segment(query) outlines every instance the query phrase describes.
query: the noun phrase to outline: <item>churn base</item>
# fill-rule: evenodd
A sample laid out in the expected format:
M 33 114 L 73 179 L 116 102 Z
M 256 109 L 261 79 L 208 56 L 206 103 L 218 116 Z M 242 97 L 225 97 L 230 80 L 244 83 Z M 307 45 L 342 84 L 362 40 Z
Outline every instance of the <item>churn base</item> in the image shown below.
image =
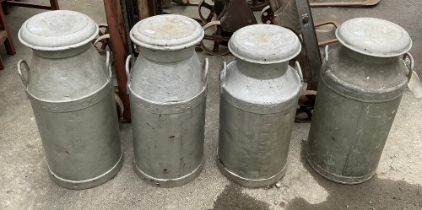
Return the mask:
M 311 168 L 324 178 L 337 183 L 349 185 L 358 184 L 365 182 L 369 180 L 375 175 L 375 170 L 374 172 L 364 176 L 356 177 L 349 177 L 333 174 L 327 171 L 314 162 L 310 157 L 310 156 L 307 152 L 306 157 L 306 159 Z
M 181 177 L 176 178 L 172 179 L 165 179 L 157 178 L 147 174 L 138 167 L 134 160 L 134 169 L 137 175 L 143 179 L 148 183 L 152 185 L 154 185 L 158 187 L 168 188 L 181 186 L 186 184 L 198 177 L 202 170 L 204 165 L 204 158 L 201 162 L 192 172 Z
M 226 168 L 224 166 L 218 158 L 217 158 L 216 162 L 218 167 L 223 175 L 234 182 L 245 187 L 251 188 L 255 188 L 266 187 L 274 184 L 280 180 L 285 174 L 287 169 L 286 165 L 277 173 L 271 177 L 264 179 L 250 179 L 242 177 Z
M 108 181 L 114 177 L 120 170 L 123 164 L 123 152 L 122 152 L 120 157 L 113 167 L 104 173 L 96 177 L 89 179 L 76 181 L 74 180 L 70 180 L 62 178 L 58 176 L 48 167 L 50 178 L 59 186 L 73 190 L 81 190 L 95 187 L 100 185 Z

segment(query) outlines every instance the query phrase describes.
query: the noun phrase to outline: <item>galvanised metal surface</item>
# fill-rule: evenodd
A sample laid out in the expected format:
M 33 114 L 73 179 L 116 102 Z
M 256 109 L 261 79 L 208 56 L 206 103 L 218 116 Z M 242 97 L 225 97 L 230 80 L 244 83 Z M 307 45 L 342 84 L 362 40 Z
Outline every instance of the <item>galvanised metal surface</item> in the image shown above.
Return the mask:
M 76 12 L 61 10 L 36 14 L 24 23 L 19 32 L 19 38 L 22 43 L 34 50 L 30 66 L 25 60 L 18 61 L 18 71 L 24 84 L 33 109 L 45 152 L 51 178 L 59 185 L 71 189 L 84 189 L 100 185 L 115 176 L 121 167 L 123 159 L 119 137 L 119 132 L 111 78 L 108 53 L 106 65 L 101 57 L 90 43 L 98 31 L 96 24 L 87 16 Z
M 403 91 L 412 73 L 413 59 L 407 52 L 412 44 L 410 37 L 400 26 L 387 21 L 371 18 L 357 18 L 345 22 L 337 31 L 337 37 L 341 44 L 326 49 L 326 55 L 320 79 L 316 104 L 309 136 L 309 144 L 307 150 L 307 158 L 312 168 L 327 179 L 344 184 L 356 184 L 369 180 L 375 173 L 392 124 L 400 103 Z
M 289 30 L 279 26 L 262 24 L 247 26 L 235 32 L 229 43 L 229 50 L 238 58 L 222 70 L 221 77 L 220 128 L 217 164 L 223 174 L 232 180 L 246 187 L 260 187 L 275 184 L 285 173 L 290 140 L 301 84 L 302 77 L 298 63 L 296 70 L 288 65 L 289 60 L 298 55 L 301 49 L 299 40 L 295 34 Z
M 170 187 L 179 186 L 189 182 L 200 174 L 203 164 L 203 154 L 205 111 L 205 105 L 207 90 L 207 81 L 208 61 L 201 62 L 194 49 L 196 44 L 202 39 L 204 32 L 197 22 L 184 16 L 176 15 L 159 15 L 139 21 L 130 32 L 131 40 L 140 48 L 140 53 L 129 76 L 130 80 L 128 85 L 131 101 L 135 160 L 134 165 L 135 171 L 149 183 L 162 187 Z M 129 57 L 126 64 L 129 71 Z

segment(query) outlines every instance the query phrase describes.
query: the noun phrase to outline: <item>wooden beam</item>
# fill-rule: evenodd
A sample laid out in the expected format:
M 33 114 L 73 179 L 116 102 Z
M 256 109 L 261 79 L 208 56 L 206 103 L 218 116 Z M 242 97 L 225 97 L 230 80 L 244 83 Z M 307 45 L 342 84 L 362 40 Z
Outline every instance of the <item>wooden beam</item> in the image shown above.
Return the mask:
M 110 40 L 109 44 L 112 51 L 115 70 L 116 72 L 118 87 L 118 94 L 123 103 L 124 107 L 123 119 L 126 121 L 131 121 L 130 104 L 127 89 L 127 78 L 125 70 L 125 60 L 128 54 L 128 50 L 126 49 L 127 43 L 125 31 L 124 20 L 122 13 L 120 0 L 104 0 L 104 5 L 110 36 Z

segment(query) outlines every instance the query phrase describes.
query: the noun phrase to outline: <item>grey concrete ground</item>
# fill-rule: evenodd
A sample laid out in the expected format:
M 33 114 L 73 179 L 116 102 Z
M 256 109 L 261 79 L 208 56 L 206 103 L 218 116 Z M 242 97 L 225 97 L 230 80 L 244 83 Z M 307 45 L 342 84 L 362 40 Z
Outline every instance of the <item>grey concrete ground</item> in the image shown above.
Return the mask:
M 15 37 L 17 52 L 16 56 L 6 56 L 3 48 L 0 52 L 6 67 L 0 74 L 0 209 L 188 209 L 422 209 L 422 163 L 422 108 L 422 101 L 414 98 L 410 91 L 406 92 L 391 131 L 375 178 L 366 183 L 354 186 L 346 186 L 330 182 L 320 177 L 311 170 L 303 159 L 302 152 L 302 141 L 306 139 L 310 124 L 295 124 L 293 132 L 288 171 L 278 187 L 267 189 L 245 189 L 231 183 L 219 173 L 214 161 L 216 153 L 219 104 L 218 85 L 217 80 L 222 61 L 230 58 L 210 57 L 211 65 L 209 91 L 207 103 L 205 150 L 206 165 L 203 171 L 197 179 L 185 186 L 169 189 L 158 188 L 148 185 L 136 176 L 132 169 L 133 154 L 131 124 L 121 124 L 120 130 L 125 154 L 125 160 L 123 168 L 115 178 L 103 185 L 95 188 L 81 191 L 70 191 L 57 186 L 49 179 L 41 143 L 30 104 L 25 95 L 24 89 L 17 75 L 15 65 L 18 59 L 30 60 L 31 50 L 21 45 Z M 381 17 L 398 23 L 408 30 L 414 41 L 413 53 L 417 63 L 419 76 L 422 72 L 422 27 L 421 16 L 422 3 L 418 0 L 384 0 L 377 7 L 369 9 L 317 9 L 313 12 L 317 20 L 332 19 L 342 21 L 354 16 L 368 16 Z M 101 0 L 60 0 L 61 7 L 86 13 L 99 23 L 105 22 Z M 22 8 L 13 8 L 8 18 L 12 32 L 15 36 L 21 24 L 28 18 L 42 11 Z

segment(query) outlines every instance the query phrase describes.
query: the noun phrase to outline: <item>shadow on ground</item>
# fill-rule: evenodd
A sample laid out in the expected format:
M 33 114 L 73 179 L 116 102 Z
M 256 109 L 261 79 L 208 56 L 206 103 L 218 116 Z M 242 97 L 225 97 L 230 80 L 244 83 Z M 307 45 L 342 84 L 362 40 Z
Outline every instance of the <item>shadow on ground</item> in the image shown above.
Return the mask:
M 403 181 L 397 181 L 386 179 L 381 179 L 376 176 L 370 180 L 362 184 L 354 185 L 346 185 L 334 183 L 323 178 L 310 168 L 306 161 L 304 149 L 302 151 L 301 156 L 301 160 L 305 167 L 322 187 L 327 191 L 329 195 L 325 201 L 317 204 L 311 204 L 302 198 L 295 198 L 286 205 L 286 209 L 293 210 L 301 209 L 306 210 L 346 209 L 422 209 L 422 188 L 418 185 L 413 185 Z M 302 148 L 304 148 L 305 142 L 302 142 Z
M 269 209 L 269 204 L 262 201 L 259 201 L 250 196 L 246 194 L 242 193 L 242 187 L 234 183 L 230 183 L 230 184 L 226 186 L 223 192 L 218 196 L 216 201 L 215 201 L 213 210 L 265 210 Z

